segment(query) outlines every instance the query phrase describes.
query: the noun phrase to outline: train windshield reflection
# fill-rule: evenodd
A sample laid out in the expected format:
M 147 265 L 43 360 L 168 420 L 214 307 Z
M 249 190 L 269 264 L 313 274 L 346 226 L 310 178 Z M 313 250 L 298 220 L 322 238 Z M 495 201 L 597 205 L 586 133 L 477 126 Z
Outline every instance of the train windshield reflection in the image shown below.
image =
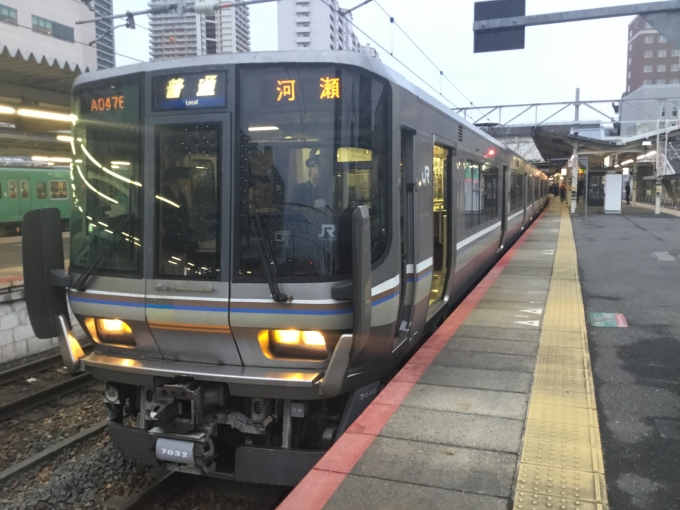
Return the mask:
M 140 133 L 139 86 L 135 84 L 118 84 L 82 91 L 73 105 L 78 119 L 73 128 L 71 181 L 73 190 L 73 205 L 71 217 L 71 267 L 84 268 L 96 263 L 95 273 L 131 276 L 141 276 L 141 202 L 142 198 Z

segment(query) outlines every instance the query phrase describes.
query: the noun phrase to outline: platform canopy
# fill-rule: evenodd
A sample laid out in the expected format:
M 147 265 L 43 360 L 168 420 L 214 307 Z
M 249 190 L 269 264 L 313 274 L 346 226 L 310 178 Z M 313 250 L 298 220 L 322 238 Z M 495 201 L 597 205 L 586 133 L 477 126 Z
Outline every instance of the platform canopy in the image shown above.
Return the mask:
M 61 133 L 67 133 L 70 129 L 69 122 L 24 116 L 17 113 L 23 109 L 66 115 L 70 113 L 71 99 L 71 88 L 76 77 L 91 70 L 59 59 L 28 53 L 0 44 L 0 156 L 32 156 L 36 155 L 59 156 L 69 156 L 69 145 L 55 139 Z
M 571 133 L 569 126 L 562 130 L 557 127 L 534 127 L 531 135 L 538 150 L 545 161 L 542 165 L 551 167 L 562 166 L 572 157 L 575 143 L 578 143 L 578 152 L 581 157 L 589 157 L 589 168 L 605 168 L 605 158 L 610 157 L 610 168 L 614 166 L 614 161 L 621 163 L 630 160 L 635 160 L 641 156 L 652 151 L 656 141 L 657 132 L 653 131 L 626 138 L 608 139 L 599 139 L 581 136 L 577 133 Z M 676 126 L 668 130 L 669 142 L 680 137 L 680 129 Z

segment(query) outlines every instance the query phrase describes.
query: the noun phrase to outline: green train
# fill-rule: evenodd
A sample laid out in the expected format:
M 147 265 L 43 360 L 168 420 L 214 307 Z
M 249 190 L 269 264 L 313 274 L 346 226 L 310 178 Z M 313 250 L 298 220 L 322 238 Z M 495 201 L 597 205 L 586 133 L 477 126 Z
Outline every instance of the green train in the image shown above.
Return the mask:
M 62 219 L 62 226 L 64 230 L 68 229 L 72 198 L 71 181 L 68 167 L 10 167 L 0 166 L 0 235 L 6 235 L 19 232 L 23 216 L 30 210 L 48 207 L 55 207 L 60 210 Z

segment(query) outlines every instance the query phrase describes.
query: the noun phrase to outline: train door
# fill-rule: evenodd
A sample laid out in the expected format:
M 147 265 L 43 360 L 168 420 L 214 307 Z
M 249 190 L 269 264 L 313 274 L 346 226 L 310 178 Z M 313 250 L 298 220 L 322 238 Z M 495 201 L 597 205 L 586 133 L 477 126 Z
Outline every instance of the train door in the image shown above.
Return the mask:
M 431 312 L 444 298 L 449 269 L 450 241 L 449 215 L 450 211 L 450 186 L 452 150 L 440 144 L 435 144 L 433 149 L 432 180 L 432 190 L 433 252 L 433 270 L 428 307 Z
M 401 249 L 400 310 L 394 348 L 408 338 L 413 316 L 413 308 L 415 293 L 415 227 L 417 216 L 417 185 L 415 177 L 415 132 L 411 130 L 402 128 L 401 135 L 400 216 Z
M 509 179 L 508 165 L 502 165 L 502 187 L 500 187 L 499 191 L 502 197 L 501 203 L 502 207 L 501 212 L 501 244 L 499 251 L 503 249 L 507 233 L 507 223 L 509 212 L 507 200 L 509 193 L 508 194 L 509 186 L 508 187 Z
M 153 278 L 146 281 L 146 317 L 153 336 L 163 357 L 176 360 L 241 366 L 241 360 L 229 327 L 229 288 L 228 255 L 230 251 L 228 229 L 222 226 L 229 224 L 231 159 L 230 148 L 230 124 L 228 115 L 203 115 L 153 120 L 149 128 L 154 134 L 146 152 L 147 167 L 154 171 L 154 182 L 146 184 L 153 189 L 153 215 L 152 230 L 146 239 L 153 239 L 153 259 L 146 262 L 152 266 Z

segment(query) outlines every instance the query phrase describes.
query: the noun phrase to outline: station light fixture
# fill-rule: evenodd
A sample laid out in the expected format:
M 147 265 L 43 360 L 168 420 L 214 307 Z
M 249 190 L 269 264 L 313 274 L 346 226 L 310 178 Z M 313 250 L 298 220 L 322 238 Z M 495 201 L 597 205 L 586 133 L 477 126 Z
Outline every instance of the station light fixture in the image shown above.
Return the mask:
M 625 166 L 626 165 L 634 163 L 634 160 L 632 159 L 628 159 L 630 160 L 627 160 L 621 163 L 621 165 Z
M 40 119 L 45 120 L 50 120 L 64 122 L 71 122 L 77 120 L 77 116 L 70 114 L 64 114 L 60 113 L 43 111 L 40 110 L 24 109 L 17 110 L 17 114 L 24 117 Z
M 17 112 L 16 111 L 14 108 L 6 106 L 0 105 L 0 114 L 13 115 Z
M 40 156 L 36 155 L 31 157 L 32 161 L 40 162 L 55 163 L 71 163 L 73 159 L 66 157 L 56 157 Z
M 646 140 L 642 142 L 642 146 L 651 146 L 652 144 L 652 142 L 648 140 Z
M 74 141 L 74 139 L 72 136 L 66 135 L 59 135 L 55 138 L 59 141 L 70 143 Z
M 248 128 L 249 133 L 250 132 L 256 132 L 271 131 L 275 131 L 279 130 L 279 127 L 275 126 L 253 126 Z

